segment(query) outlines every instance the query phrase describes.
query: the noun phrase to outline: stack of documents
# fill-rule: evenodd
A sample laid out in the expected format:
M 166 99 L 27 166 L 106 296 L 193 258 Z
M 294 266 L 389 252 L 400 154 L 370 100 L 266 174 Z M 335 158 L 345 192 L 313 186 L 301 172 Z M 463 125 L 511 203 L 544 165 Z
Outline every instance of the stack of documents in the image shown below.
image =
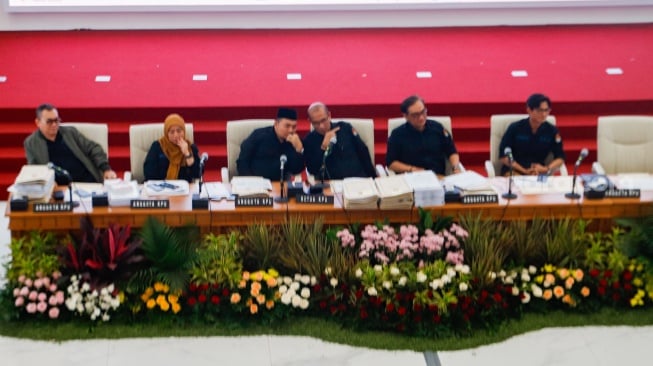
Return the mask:
M 242 197 L 269 197 L 272 189 L 271 180 L 262 177 L 242 176 L 238 176 L 231 179 L 231 186 L 232 194 Z
M 498 193 L 490 183 L 488 179 L 473 171 L 467 171 L 447 176 L 443 180 L 443 185 L 448 189 L 457 188 L 461 191 L 463 195 L 495 195 Z
M 187 181 L 183 180 L 151 180 L 144 183 L 146 196 L 170 196 L 189 195 L 189 185 Z
M 200 197 L 203 198 L 207 198 L 213 200 L 220 200 L 224 198 L 231 199 L 232 195 L 228 188 L 228 184 L 224 184 L 221 182 L 204 182 L 202 186 Z
M 140 198 L 140 193 L 138 187 L 137 181 L 129 181 L 115 180 L 110 182 L 105 181 L 105 187 L 107 191 L 109 204 L 111 206 L 129 206 L 131 200 Z
M 373 178 L 345 178 L 343 181 L 343 191 L 344 209 L 376 209 L 377 207 L 379 196 Z
M 379 206 L 380 209 L 408 209 L 412 208 L 414 200 L 413 197 L 413 191 L 405 179 L 404 175 L 393 175 L 395 176 L 380 177 L 375 179 L 376 187 L 380 197 Z
M 622 173 L 612 177 L 617 189 L 638 189 L 646 191 L 649 190 L 653 190 L 653 175 L 646 173 Z
M 524 176 L 513 176 L 513 183 L 523 195 L 545 194 L 556 193 L 566 193 L 571 192 L 573 176 L 539 176 L 528 175 Z M 581 179 L 578 179 L 576 183 L 576 192 L 582 193 Z
M 406 181 L 413 191 L 414 195 L 414 204 L 418 207 L 422 207 L 444 205 L 445 201 L 444 196 L 444 190 L 435 173 L 430 170 L 426 170 L 403 174 Z
M 55 186 L 55 175 L 54 170 L 50 169 L 47 165 L 24 165 L 17 176 L 13 185 L 8 188 L 8 191 L 19 197 L 25 196 L 30 200 L 34 200 L 46 202 L 49 201 Z

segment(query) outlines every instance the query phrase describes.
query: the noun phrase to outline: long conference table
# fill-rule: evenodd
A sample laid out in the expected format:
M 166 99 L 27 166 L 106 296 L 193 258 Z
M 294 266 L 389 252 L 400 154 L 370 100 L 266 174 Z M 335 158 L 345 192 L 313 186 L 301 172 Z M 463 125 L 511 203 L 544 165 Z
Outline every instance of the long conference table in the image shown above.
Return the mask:
M 136 209 L 128 207 L 94 207 L 85 203 L 67 212 L 34 212 L 32 202 L 26 211 L 12 211 L 8 204 L 6 214 L 9 220 L 9 227 L 14 237 L 33 230 L 58 231 L 69 231 L 79 229 L 81 217 L 88 215 L 95 227 L 107 227 L 111 223 L 141 227 L 149 215 L 174 228 L 190 224 L 198 226 L 203 232 L 223 232 L 235 227 L 244 227 L 253 223 L 280 224 L 292 217 L 299 217 L 307 223 L 321 217 L 326 225 L 345 225 L 355 223 L 371 223 L 386 220 L 392 223 L 416 223 L 419 219 L 418 208 L 398 210 L 345 210 L 337 199 L 331 204 L 299 204 L 292 197 L 288 203 L 274 203 L 272 207 L 235 207 L 235 202 L 226 200 L 210 201 L 208 209 L 193 209 L 191 195 L 167 197 L 147 197 L 169 199 L 169 209 Z M 530 220 L 534 218 L 576 218 L 590 220 L 600 230 L 609 230 L 615 218 L 653 216 L 653 191 L 642 191 L 640 198 L 569 199 L 560 193 L 522 195 L 517 192 L 517 198 L 509 200 L 499 197 L 498 203 L 469 204 L 449 203 L 439 206 L 423 207 L 435 217 L 477 215 L 499 221 L 512 220 Z M 507 178 L 493 178 L 492 181 L 498 192 L 506 192 Z M 279 186 L 277 182 L 273 187 L 272 196 L 279 196 Z

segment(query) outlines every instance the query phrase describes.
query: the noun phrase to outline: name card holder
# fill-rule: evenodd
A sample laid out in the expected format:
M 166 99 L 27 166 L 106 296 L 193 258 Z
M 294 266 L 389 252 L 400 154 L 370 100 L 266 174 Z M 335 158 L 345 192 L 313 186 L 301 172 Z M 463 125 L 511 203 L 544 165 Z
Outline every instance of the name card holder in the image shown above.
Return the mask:
M 615 189 L 613 190 L 607 190 L 605 193 L 605 197 L 608 198 L 640 198 L 641 196 L 641 190 L 639 189 Z
M 315 204 L 334 205 L 334 195 L 318 195 L 296 194 L 296 202 L 299 204 Z
M 169 209 L 170 204 L 168 199 L 135 199 L 130 201 L 130 208 L 135 209 Z
M 491 204 L 498 203 L 498 195 L 494 194 L 484 195 L 486 194 L 473 194 L 469 195 L 464 195 L 461 199 L 462 204 Z
M 237 197 L 235 200 L 235 207 L 272 207 L 274 202 L 274 197 Z
M 67 212 L 71 212 L 73 209 L 73 205 L 69 202 L 63 202 L 59 203 L 35 203 L 33 206 L 33 212 L 46 213 Z

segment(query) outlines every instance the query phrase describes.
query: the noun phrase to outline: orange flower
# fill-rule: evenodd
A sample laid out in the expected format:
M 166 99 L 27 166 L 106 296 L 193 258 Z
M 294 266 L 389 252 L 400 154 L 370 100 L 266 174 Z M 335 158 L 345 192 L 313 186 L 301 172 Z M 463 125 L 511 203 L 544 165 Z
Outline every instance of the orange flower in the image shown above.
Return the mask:
M 555 277 L 553 274 L 549 273 L 548 272 L 545 276 L 543 285 L 544 287 L 548 287 L 552 286 L 555 282 Z
M 578 282 L 582 281 L 582 280 L 584 276 L 584 272 L 580 269 L 578 269 L 574 271 L 573 276 Z
M 566 279 L 569 275 L 569 270 L 565 269 L 566 268 L 562 268 L 558 270 L 558 276 L 562 279 Z
M 256 301 L 259 303 L 257 304 L 261 304 L 265 303 L 266 300 L 265 295 L 261 294 L 257 296 L 256 297 Z
M 156 305 L 156 301 L 153 299 L 149 299 L 146 303 L 146 307 L 149 309 L 151 309 L 155 307 Z
M 249 280 L 250 276 L 250 273 L 248 271 L 244 271 L 242 274 L 242 280 L 246 281 Z
M 246 280 L 241 280 L 238 285 L 238 288 L 245 288 L 246 286 Z
M 277 280 L 275 278 L 271 277 L 269 277 L 266 282 L 267 286 L 271 288 L 276 286 L 277 284 Z
M 575 307 L 576 303 L 572 297 L 568 294 L 567 294 L 563 297 L 562 302 L 568 304 L 573 307 L 574 305 Z
M 260 283 L 261 282 L 253 282 L 251 285 L 250 294 L 253 296 L 258 296 L 262 287 Z
M 177 303 L 172 303 L 172 310 L 174 314 L 176 314 L 181 310 L 181 306 Z
M 240 294 L 238 293 L 232 293 L 230 300 L 232 304 L 236 304 L 236 303 L 240 302 L 241 298 Z
M 268 309 L 272 309 L 274 307 L 275 303 L 273 300 L 267 300 L 266 303 L 266 308 Z
M 552 290 L 548 289 L 543 292 L 542 297 L 543 299 L 548 301 L 549 300 L 552 298 Z
M 565 281 L 565 286 L 567 289 L 571 289 L 573 286 L 575 282 L 573 277 L 569 276 L 571 277 L 567 277 L 567 279 Z
M 584 286 L 585 287 L 582 287 L 580 292 L 583 297 L 588 297 L 590 294 L 590 289 L 588 287 Z
M 561 298 L 564 294 L 565 292 L 562 286 L 556 286 L 555 288 L 554 286 L 553 292 L 556 298 Z
M 256 314 L 258 311 L 258 305 L 256 304 L 251 304 L 249 308 L 250 308 L 251 315 L 252 314 Z

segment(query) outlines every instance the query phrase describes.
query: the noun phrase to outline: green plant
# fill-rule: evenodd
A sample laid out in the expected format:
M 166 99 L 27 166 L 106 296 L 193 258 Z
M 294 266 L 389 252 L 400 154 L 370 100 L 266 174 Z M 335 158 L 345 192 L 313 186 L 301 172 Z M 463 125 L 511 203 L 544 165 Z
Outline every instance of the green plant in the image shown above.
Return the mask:
M 503 266 L 508 256 L 509 252 L 507 246 L 509 238 L 509 233 L 505 230 L 503 225 L 492 220 L 483 218 L 479 215 L 475 216 L 469 216 L 461 217 L 461 226 L 465 227 L 469 234 L 465 241 L 464 249 L 466 262 L 469 263 L 472 275 L 479 280 L 479 284 L 482 288 L 492 282 L 488 277 L 488 273 L 499 271 Z
M 549 221 L 539 218 L 534 218 L 530 222 L 523 220 L 516 220 L 510 221 L 504 224 L 506 229 L 508 240 L 510 244 L 510 260 L 514 266 L 535 265 L 539 267 L 545 264 L 545 253 L 547 234 L 549 227 Z
M 85 216 L 80 220 L 81 228 L 81 235 L 77 236 L 73 235 L 73 240 L 59 250 L 63 265 L 61 270 L 67 275 L 80 274 L 83 282 L 87 282 L 94 288 L 126 281 L 145 264 L 145 258 L 142 253 L 140 240 L 132 236 L 130 226 L 120 226 L 116 224 L 109 224 L 108 228 L 95 228 L 89 217 Z
M 244 234 L 241 244 L 241 256 L 243 259 L 243 267 L 248 270 L 254 271 L 259 269 L 272 268 L 279 263 L 280 254 L 284 248 L 281 240 L 278 226 L 268 226 L 262 223 L 254 223 L 248 226 Z
M 11 257 L 11 262 L 7 262 L 5 265 L 7 269 L 6 275 L 9 282 L 15 282 L 21 274 L 31 278 L 37 277 L 37 273 L 48 275 L 58 270 L 60 265 L 58 256 L 56 252 L 59 242 L 55 235 L 50 232 L 44 232 L 32 231 L 27 235 L 17 238 L 12 238 L 10 243 Z
M 430 211 L 425 210 L 421 207 L 418 208 L 419 220 L 417 226 L 420 234 L 424 234 L 427 229 L 430 229 L 434 232 L 439 232 L 444 229 L 448 229 L 451 225 L 453 221 L 453 217 L 444 217 L 442 218 L 438 217 L 434 220 Z
M 238 248 L 238 243 L 240 234 L 236 232 L 232 232 L 227 235 L 216 235 L 212 233 L 205 236 L 204 240 L 198 249 L 197 254 L 198 259 L 196 264 L 191 270 L 191 282 L 198 284 L 219 284 L 229 288 L 235 288 L 240 280 L 242 271 L 242 265 Z
M 577 267 L 579 263 L 583 262 L 586 249 L 586 244 L 583 239 L 586 231 L 587 222 L 580 220 L 575 220 L 568 218 L 558 220 L 551 220 L 549 233 L 546 237 L 546 263 L 550 263 L 560 267 Z
M 197 259 L 197 250 L 200 241 L 197 227 L 190 226 L 174 229 L 169 227 L 152 217 L 148 217 L 145 222 L 139 234 L 142 241 L 142 245 L 145 256 L 149 262 L 149 267 L 140 271 L 130 280 L 130 290 L 141 294 L 149 285 L 160 282 L 170 287 L 170 292 L 176 292 L 184 289 L 189 281 L 191 271 Z
M 640 257 L 644 259 L 649 263 L 653 262 L 653 215 L 645 218 L 629 219 L 620 219 L 615 222 L 625 228 L 623 235 L 618 243 L 619 249 L 627 256 L 631 258 Z

